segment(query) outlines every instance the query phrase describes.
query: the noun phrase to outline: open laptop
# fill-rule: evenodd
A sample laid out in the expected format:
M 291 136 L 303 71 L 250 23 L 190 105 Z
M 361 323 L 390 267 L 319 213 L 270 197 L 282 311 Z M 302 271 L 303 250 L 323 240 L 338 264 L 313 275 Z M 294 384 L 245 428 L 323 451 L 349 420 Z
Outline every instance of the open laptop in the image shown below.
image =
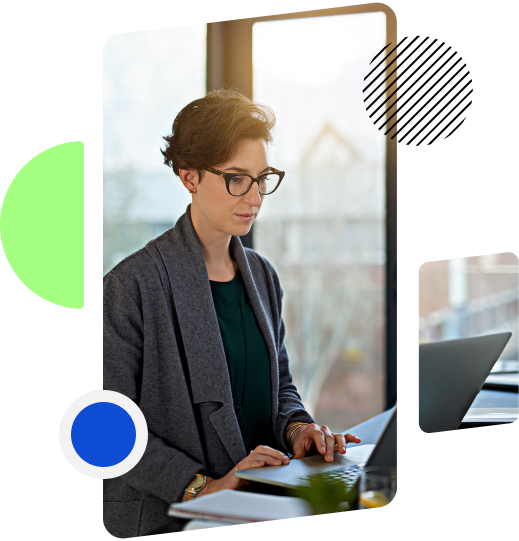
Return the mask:
M 492 368 L 498 359 L 511 336 L 510 332 L 494 334 L 469 338 L 428 343 L 419 345 L 419 424 L 422 431 L 430 433 L 457 429 L 482 387 Z
M 293 488 L 299 486 L 309 485 L 313 476 L 321 476 L 334 481 L 341 481 L 348 487 L 353 486 L 360 474 L 361 468 L 368 466 L 382 465 L 396 467 L 396 428 L 397 416 L 395 407 L 388 411 L 387 421 L 378 440 L 376 445 L 369 444 L 346 448 L 347 452 L 344 456 L 339 453 L 334 453 L 334 462 L 330 463 L 326 462 L 321 454 L 299 459 L 293 460 L 287 465 L 245 469 L 235 472 L 234 476 L 247 480 L 270 484 L 288 488 Z

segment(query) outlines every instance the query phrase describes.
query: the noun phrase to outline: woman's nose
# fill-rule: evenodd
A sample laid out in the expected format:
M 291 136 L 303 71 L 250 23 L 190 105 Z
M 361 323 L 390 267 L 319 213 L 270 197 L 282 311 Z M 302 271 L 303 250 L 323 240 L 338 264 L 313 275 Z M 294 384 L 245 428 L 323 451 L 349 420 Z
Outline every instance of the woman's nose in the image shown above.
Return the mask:
M 243 196 L 245 202 L 251 206 L 255 206 L 259 207 L 262 201 L 262 197 L 259 191 L 259 186 L 257 182 L 255 182 L 248 192 Z

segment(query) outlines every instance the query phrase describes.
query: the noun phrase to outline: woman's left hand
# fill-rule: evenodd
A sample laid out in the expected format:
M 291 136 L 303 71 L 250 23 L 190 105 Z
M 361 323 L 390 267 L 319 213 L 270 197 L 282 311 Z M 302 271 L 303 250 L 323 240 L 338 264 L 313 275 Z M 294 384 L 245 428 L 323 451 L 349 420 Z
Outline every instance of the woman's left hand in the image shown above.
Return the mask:
M 344 436 L 339 433 L 332 433 L 328 427 L 324 425 L 308 424 L 310 425 L 304 425 L 295 432 L 292 438 L 292 446 L 295 460 L 307 456 L 318 453 L 322 454 L 327 462 L 333 462 L 334 452 L 337 451 L 342 454 L 346 454 L 346 443 L 361 443 L 360 439 L 349 433 Z

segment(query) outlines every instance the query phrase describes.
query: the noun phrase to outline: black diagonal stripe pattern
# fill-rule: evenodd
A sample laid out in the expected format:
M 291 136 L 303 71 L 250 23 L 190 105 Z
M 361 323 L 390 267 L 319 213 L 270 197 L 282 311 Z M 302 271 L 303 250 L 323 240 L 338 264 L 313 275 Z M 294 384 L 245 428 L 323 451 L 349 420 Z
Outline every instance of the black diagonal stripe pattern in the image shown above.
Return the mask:
M 364 82 L 373 74 L 377 74 L 373 78 L 369 85 L 362 89 L 362 93 L 369 92 L 369 94 L 364 98 L 364 102 L 370 99 L 373 95 L 378 93 L 371 103 L 366 108 L 366 112 L 370 110 L 372 106 L 376 104 L 378 99 L 386 93 L 386 87 L 385 82 L 395 73 L 394 80 L 387 86 L 387 90 L 393 90 L 395 91 L 369 115 L 369 119 L 374 115 L 394 96 L 395 101 L 372 123 L 376 124 L 394 105 L 395 107 L 393 114 L 379 127 L 380 131 L 396 114 L 396 44 L 394 49 L 384 58 L 364 77 Z M 395 127 L 395 133 L 391 137 L 393 140 L 396 136 L 396 117 L 394 122 L 383 135 L 387 135 Z M 391 44 L 391 43 L 383 48 L 373 59 L 369 64 L 370 66 Z M 394 57 L 385 68 L 381 67 L 392 54 Z M 394 70 L 382 80 L 385 74 L 390 68 Z M 394 85 L 394 89 L 390 89 Z

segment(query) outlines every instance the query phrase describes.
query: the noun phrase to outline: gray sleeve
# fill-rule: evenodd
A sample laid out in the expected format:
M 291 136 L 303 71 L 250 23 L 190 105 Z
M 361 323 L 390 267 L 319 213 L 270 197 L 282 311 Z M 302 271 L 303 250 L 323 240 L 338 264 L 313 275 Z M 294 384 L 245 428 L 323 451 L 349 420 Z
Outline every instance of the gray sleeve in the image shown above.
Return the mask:
M 140 392 L 143 369 L 143 320 L 141 310 L 138 305 L 115 274 L 112 272 L 105 276 L 103 297 L 104 321 L 103 335 L 104 353 L 103 361 L 104 379 L 104 389 L 118 392 L 128 397 L 139 406 Z M 122 477 L 128 485 L 145 495 L 153 495 L 169 503 L 175 502 L 180 500 L 186 487 L 194 475 L 203 469 L 203 465 L 195 461 L 181 451 L 168 445 L 149 430 L 146 451 L 137 465 Z

